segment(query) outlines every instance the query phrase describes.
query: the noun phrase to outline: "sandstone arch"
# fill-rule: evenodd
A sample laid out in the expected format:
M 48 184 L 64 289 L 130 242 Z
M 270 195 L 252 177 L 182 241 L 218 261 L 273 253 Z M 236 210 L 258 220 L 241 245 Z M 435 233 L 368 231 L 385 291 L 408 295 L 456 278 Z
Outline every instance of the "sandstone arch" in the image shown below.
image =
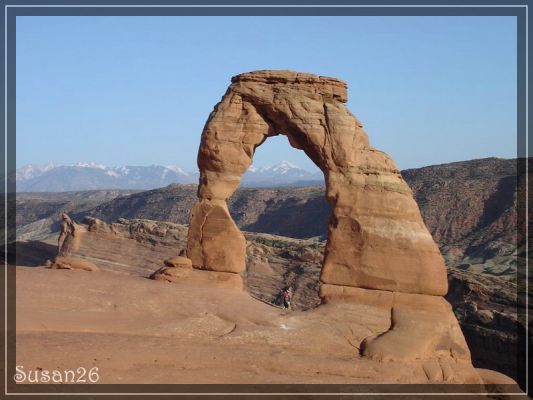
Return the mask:
M 241 74 L 232 78 L 232 83 L 209 117 L 203 131 L 198 156 L 200 179 L 198 191 L 199 202 L 192 209 L 188 236 L 187 255 L 195 268 L 221 272 L 240 273 L 245 270 L 245 240 L 229 214 L 226 199 L 237 189 L 241 177 L 251 164 L 255 149 L 271 136 L 284 133 L 293 147 L 303 150 L 324 173 L 327 198 L 332 207 L 326 248 L 321 276 L 323 295 L 351 287 L 417 294 L 444 295 L 447 290 L 446 272 L 442 256 L 424 224 L 409 187 L 402 178 L 394 162 L 384 153 L 371 147 L 360 122 L 345 106 L 347 99 L 347 85 L 341 80 L 297 72 L 264 70 Z

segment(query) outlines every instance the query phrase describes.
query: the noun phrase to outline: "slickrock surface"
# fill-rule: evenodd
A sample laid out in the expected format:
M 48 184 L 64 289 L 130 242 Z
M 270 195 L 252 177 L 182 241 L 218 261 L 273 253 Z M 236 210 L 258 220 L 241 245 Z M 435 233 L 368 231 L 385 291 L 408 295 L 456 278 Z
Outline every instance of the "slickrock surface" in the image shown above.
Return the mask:
M 396 360 L 384 361 L 361 356 L 359 350 L 363 340 L 387 330 L 390 324 L 390 311 L 378 304 L 329 304 L 304 312 L 287 312 L 253 299 L 246 292 L 190 283 L 170 283 L 104 271 L 97 273 L 69 270 L 47 270 L 43 268 L 19 268 L 17 274 L 17 365 L 24 365 L 25 369 L 75 369 L 81 366 L 99 368 L 100 383 L 426 383 L 431 382 L 462 383 L 480 383 L 481 379 L 468 360 L 450 353 L 409 361 Z
M 393 161 L 384 153 L 371 147 L 361 124 L 344 105 L 347 100 L 347 85 L 338 79 L 287 71 L 270 71 L 266 70 L 242 74 L 232 78 L 232 83 L 221 101 L 210 115 L 203 131 L 198 157 L 198 165 L 200 169 L 199 202 L 192 208 L 189 231 L 187 254 L 196 268 L 237 273 L 245 271 L 245 239 L 230 215 L 226 201 L 238 187 L 241 177 L 251 164 L 255 149 L 271 136 L 285 134 L 293 147 L 303 150 L 325 174 L 327 198 L 333 210 L 329 225 L 327 245 L 321 279 L 323 283 L 393 291 L 434 295 L 444 295 L 447 290 L 446 272 L 442 256 L 424 224 L 411 192 Z
M 108 278 L 114 280 L 115 274 L 125 279 L 124 285 L 134 282 L 127 275 L 143 280 L 159 268 L 170 272 L 158 278 L 163 287 L 192 283 L 205 289 L 198 291 L 200 299 L 209 288 L 225 286 L 209 280 L 209 275 L 220 273 L 194 270 L 196 279 L 183 272 L 180 278 L 177 267 L 167 267 L 172 263 L 190 271 L 189 266 L 184 264 L 187 259 L 179 256 L 168 259 L 164 255 L 169 247 L 174 255 L 185 244 L 187 231 L 185 226 L 145 220 L 120 220 L 120 231 L 129 232 L 124 236 L 117 235 L 112 243 L 107 239 L 112 225 L 100 223 L 89 231 L 88 227 L 96 222 L 89 220 L 84 224 L 78 224 L 78 231 L 87 231 L 81 237 L 79 249 L 71 256 L 83 260 L 87 251 L 93 251 L 102 257 L 94 261 Z M 514 305 L 516 300 L 512 296 L 516 290 L 510 282 L 504 289 L 501 280 L 494 278 L 487 280 L 465 272 L 452 270 L 450 277 L 450 292 L 447 298 L 453 305 L 476 361 L 476 366 L 498 370 L 512 376 L 516 376 L 516 344 L 518 327 Z M 311 240 L 294 239 L 271 235 L 245 232 L 247 240 L 247 269 L 244 279 L 246 297 L 250 295 L 270 305 L 281 307 L 281 289 L 291 285 L 294 289 L 292 305 L 296 311 L 313 309 L 320 304 L 319 289 L 319 279 L 324 243 Z M 328 307 L 333 304 L 339 305 L 362 304 L 371 303 L 373 310 L 389 316 L 389 324 L 393 309 L 392 292 L 359 289 L 333 285 L 322 285 L 322 291 Z M 447 313 L 439 313 L 436 306 L 426 320 L 441 327 L 448 325 L 456 330 L 456 322 L 450 320 L 445 307 L 440 308 Z M 156 227 L 177 231 L 178 237 L 172 238 L 147 232 L 145 227 Z M 33 291 L 46 291 L 46 279 L 55 275 L 43 275 L 39 272 L 40 285 Z M 91 273 L 80 271 L 90 281 L 84 284 L 80 274 L 80 280 L 70 284 L 79 285 L 92 285 Z M 440 335 L 441 339 L 460 341 L 452 331 Z M 415 308 L 408 313 L 424 324 L 423 315 Z M 33 279 L 25 271 L 33 268 L 19 268 L 21 279 Z M 178 293 L 173 308 L 177 310 L 182 307 L 182 297 Z M 49 251 L 40 250 L 42 266 L 48 257 Z M 70 274 L 77 271 L 43 271 L 53 274 L 61 273 Z M 386 359 L 403 357 L 391 351 Z M 104 295 L 95 287 L 104 303 L 109 292 Z M 37 259 L 40 247 L 35 247 L 33 259 Z M 396 349 L 409 349 L 409 341 Z M 32 292 L 20 292 L 22 296 L 34 296 Z M 416 345 L 415 351 L 424 352 L 424 347 Z M 420 339 L 416 330 L 410 337 Z M 373 361 L 379 360 L 381 356 L 377 351 Z M 49 342 L 48 333 L 40 338 Z M 63 323 L 68 326 L 69 313 Z M 429 349 L 436 343 L 426 342 Z M 395 313 L 394 318 L 401 319 L 401 314 Z M 50 308 L 44 315 L 53 314 Z M 146 247 L 147 242 L 151 242 L 153 247 Z M 76 335 L 72 335 L 69 339 L 75 341 Z M 456 346 L 447 346 L 456 352 Z M 131 286 L 132 291 L 137 290 L 137 286 Z M 145 231 L 141 235 L 140 226 Z

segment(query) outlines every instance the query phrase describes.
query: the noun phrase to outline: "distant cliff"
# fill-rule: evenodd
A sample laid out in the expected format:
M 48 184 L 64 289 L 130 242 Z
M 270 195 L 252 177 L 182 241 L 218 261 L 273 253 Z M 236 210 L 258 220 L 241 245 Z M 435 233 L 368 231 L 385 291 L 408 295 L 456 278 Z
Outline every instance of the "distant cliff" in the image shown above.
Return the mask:
M 412 189 L 426 224 L 447 260 L 448 265 L 484 273 L 512 278 L 516 270 L 516 256 L 525 256 L 525 247 L 517 253 L 517 160 L 509 160 L 492 158 L 474 160 L 426 167 L 417 169 L 406 170 L 401 173 Z

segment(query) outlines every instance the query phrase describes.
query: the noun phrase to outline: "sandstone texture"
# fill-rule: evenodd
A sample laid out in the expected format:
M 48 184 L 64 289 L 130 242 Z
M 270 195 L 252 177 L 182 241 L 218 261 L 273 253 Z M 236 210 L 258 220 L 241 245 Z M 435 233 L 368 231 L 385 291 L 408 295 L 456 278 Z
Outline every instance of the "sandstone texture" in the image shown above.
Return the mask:
M 251 298 L 247 293 L 233 289 L 186 282 L 167 283 L 108 271 L 93 274 L 80 271 L 50 271 L 40 268 L 21 268 L 17 273 L 17 334 L 16 349 L 17 365 L 24 365 L 26 370 L 76 369 L 80 366 L 99 368 L 100 383 L 123 383 L 207 384 L 220 383 L 251 384 L 303 384 L 426 383 L 472 383 L 481 385 L 482 380 L 468 361 L 446 357 L 404 361 L 384 361 L 363 356 L 357 351 L 365 337 L 374 336 L 387 329 L 390 323 L 390 312 L 379 305 L 350 303 L 327 304 L 305 312 L 281 310 Z
M 245 271 L 245 240 L 229 213 L 226 201 L 238 187 L 241 177 L 251 164 L 256 148 L 271 136 L 285 134 L 293 147 L 303 150 L 324 173 L 327 199 L 333 210 L 330 218 L 324 262 L 321 279 L 324 283 L 373 289 L 443 296 L 447 290 L 446 272 L 442 256 L 424 224 L 411 192 L 394 163 L 386 154 L 371 147 L 361 124 L 346 107 L 347 85 L 338 79 L 288 71 L 270 71 L 266 70 L 242 74 L 232 78 L 232 83 L 209 117 L 203 131 L 198 156 L 200 179 L 198 190 L 199 201 L 191 211 L 187 252 L 195 268 L 237 273 Z
M 194 206 L 191 211 L 187 251 L 187 255 L 192 261 L 194 267 L 213 271 L 239 273 L 245 271 L 245 255 L 246 247 L 244 235 L 240 231 L 231 217 L 226 204 L 224 200 L 204 200 Z
M 370 358 L 387 361 L 396 360 L 431 359 L 432 357 L 445 358 L 451 355 L 453 359 L 470 363 L 471 355 L 459 325 L 452 311 L 451 305 L 442 297 L 365 289 L 325 284 L 321 286 L 320 294 L 326 303 L 338 304 L 347 303 L 365 304 L 380 308 L 390 316 L 390 323 L 386 330 L 375 335 L 367 337 L 362 343 L 362 354 Z
M 121 219 L 114 223 L 108 224 L 96 218 L 86 217 L 82 224 L 77 224 L 76 236 L 68 235 L 59 253 L 60 256 L 82 259 L 95 264 L 101 269 L 119 273 L 135 274 L 139 276 L 146 276 L 163 266 L 164 261 L 182 266 L 191 265 L 186 258 L 178 256 L 180 249 L 185 248 L 187 227 L 170 223 L 146 220 L 127 220 Z

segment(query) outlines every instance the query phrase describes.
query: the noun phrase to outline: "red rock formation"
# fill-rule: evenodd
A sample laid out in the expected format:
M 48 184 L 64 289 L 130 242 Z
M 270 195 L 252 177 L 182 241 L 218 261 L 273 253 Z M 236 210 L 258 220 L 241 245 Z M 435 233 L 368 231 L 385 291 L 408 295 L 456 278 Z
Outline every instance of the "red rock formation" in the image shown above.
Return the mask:
M 176 224 L 145 220 L 120 220 L 112 224 L 108 224 L 95 218 L 87 217 L 82 224 L 77 225 L 76 236 L 67 235 L 58 256 L 90 262 L 96 264 L 100 269 L 122 273 L 134 273 L 140 276 L 145 276 L 162 266 L 164 260 L 179 262 L 183 266 L 187 263 L 186 258 L 176 256 L 180 247 L 185 247 L 186 227 Z
M 197 161 L 201 172 L 198 191 L 199 201 L 192 209 L 187 252 L 195 268 L 224 272 L 241 273 L 245 268 L 245 240 L 229 214 L 226 201 L 237 188 L 241 177 L 251 164 L 255 149 L 271 136 L 285 134 L 293 147 L 303 150 L 325 174 L 327 198 L 333 209 L 329 225 L 329 233 L 321 279 L 323 283 L 382 290 L 437 295 L 444 295 L 447 290 L 446 272 L 442 256 L 424 224 L 411 192 L 394 163 L 386 154 L 371 147 L 361 124 L 346 107 L 347 87 L 345 83 L 337 79 L 287 71 L 257 71 L 236 76 L 223 98 L 209 117 L 203 132 Z
M 359 122 L 346 107 L 347 87 L 341 80 L 287 71 L 257 71 L 236 76 L 221 101 L 210 115 L 203 131 L 198 156 L 200 179 L 198 190 L 199 201 L 192 209 L 188 237 L 187 254 L 195 268 L 237 274 L 245 270 L 246 245 L 244 236 L 231 218 L 226 201 L 238 187 L 241 177 L 251 164 L 255 149 L 271 136 L 285 134 L 293 147 L 303 150 L 324 173 L 326 184 L 326 197 L 332 208 L 321 278 L 322 283 L 321 296 L 326 303 L 334 301 L 379 304 L 384 315 L 390 315 L 390 325 L 383 331 L 364 340 L 360 350 L 365 357 L 382 360 L 428 360 L 427 374 L 430 380 L 447 381 L 447 371 L 458 361 L 464 364 L 466 380 L 472 382 L 480 380 L 471 367 L 470 353 L 451 307 L 442 296 L 447 292 L 446 270 L 442 256 L 425 225 L 411 191 L 391 158 L 370 146 L 367 135 Z

